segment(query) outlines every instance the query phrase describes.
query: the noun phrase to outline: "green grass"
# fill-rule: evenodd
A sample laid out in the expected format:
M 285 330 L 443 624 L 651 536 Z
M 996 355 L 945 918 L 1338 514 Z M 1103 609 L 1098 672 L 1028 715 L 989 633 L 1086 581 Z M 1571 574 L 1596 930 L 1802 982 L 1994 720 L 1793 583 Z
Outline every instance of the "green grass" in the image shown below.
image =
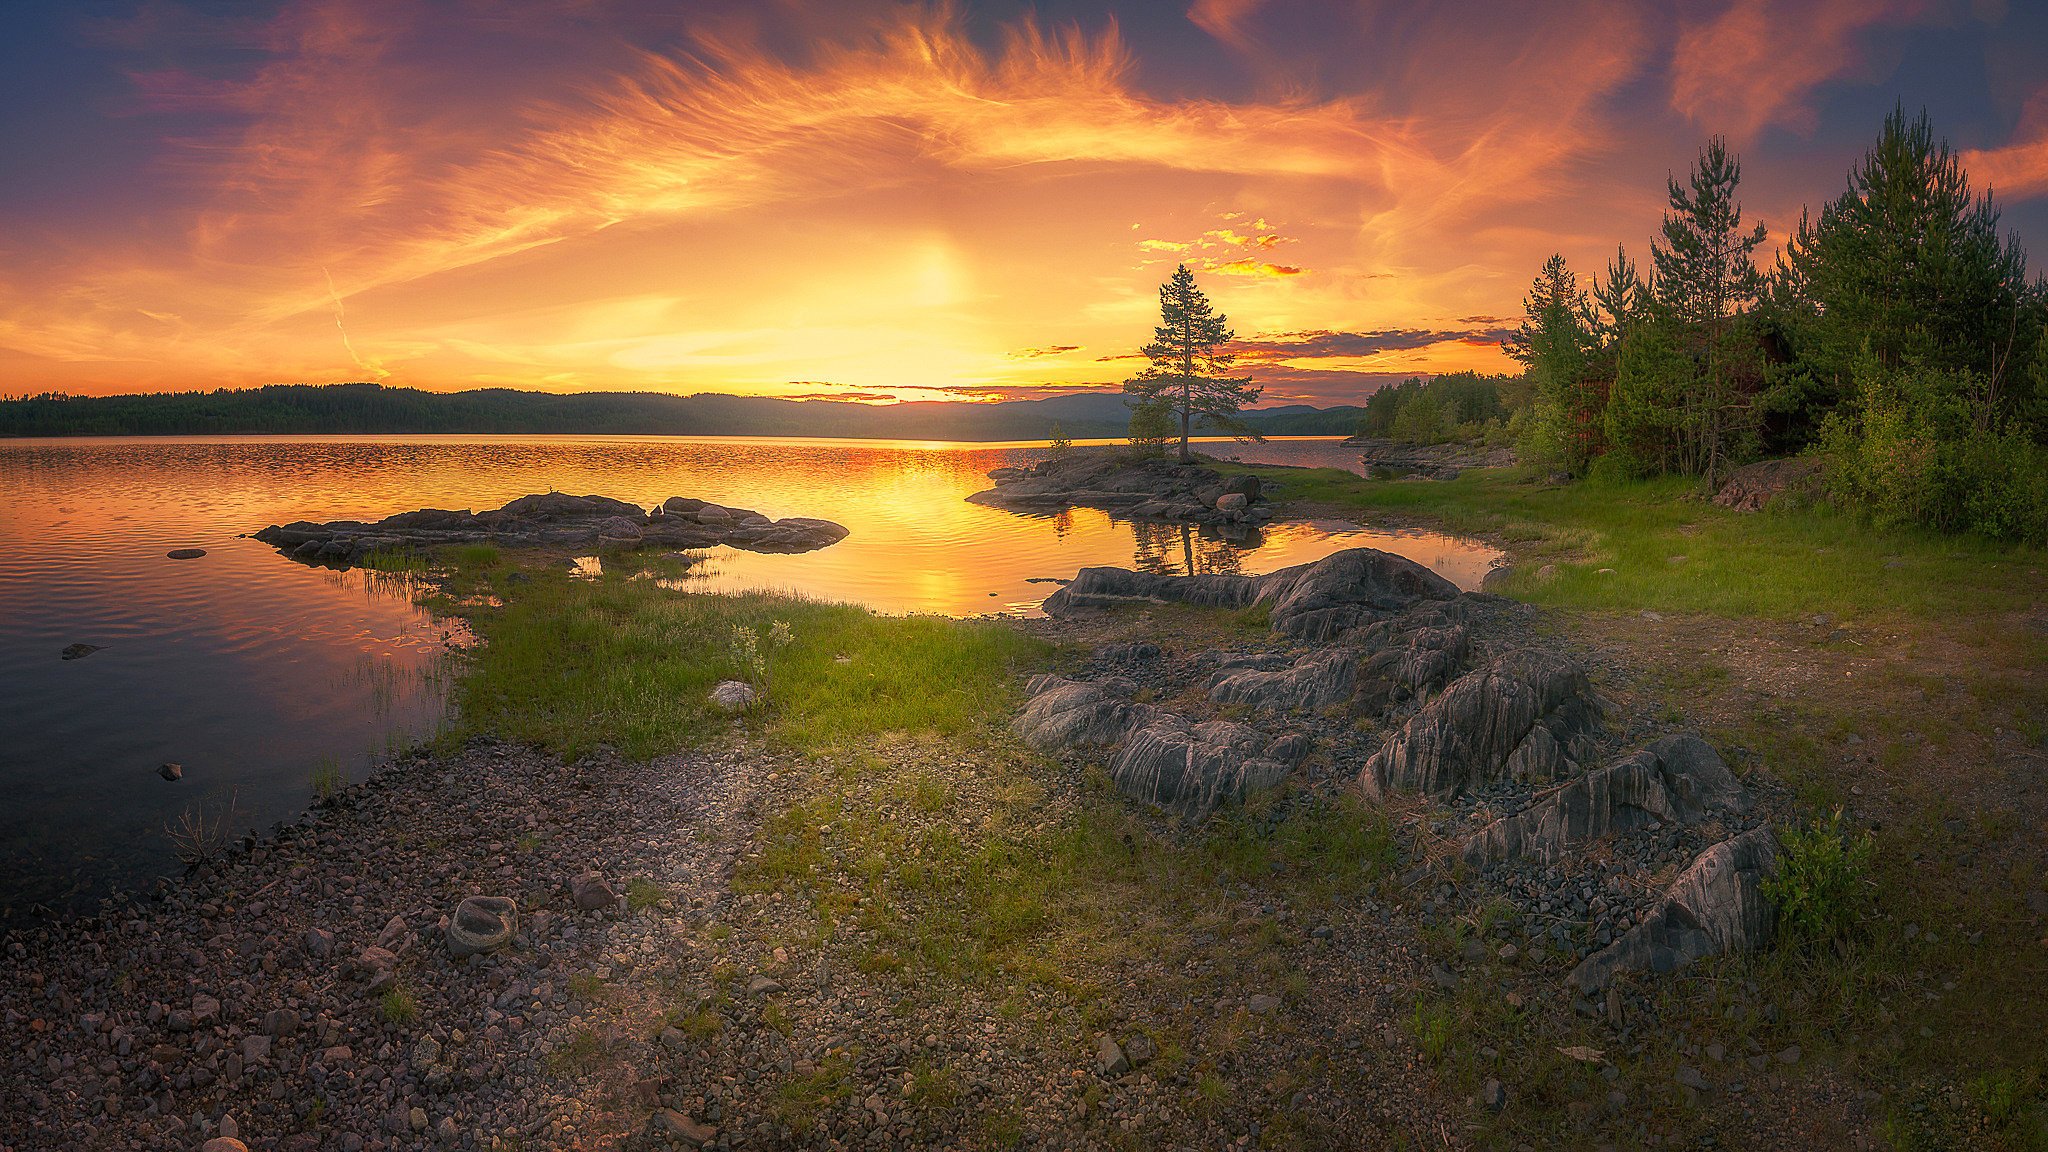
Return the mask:
M 316 797 L 323 800 L 328 799 L 346 787 L 347 781 L 338 763 L 331 758 L 323 758 L 313 771 L 311 779 L 312 788 Z
M 2026 609 L 2048 566 L 2048 551 L 1905 529 L 1875 529 L 1856 516 L 1821 506 L 1743 513 L 1723 509 L 1700 497 L 1697 483 L 1680 477 L 1634 482 L 1534 483 L 1514 469 L 1472 469 L 1447 482 L 1372 481 L 1335 469 L 1296 470 L 1246 468 L 1281 486 L 1277 496 L 1431 521 L 1451 530 L 1486 536 L 1516 554 L 1516 571 L 1501 591 L 1535 603 L 1574 608 L 1695 612 L 1742 617 L 1785 618 L 1819 613 L 1872 614 L 1901 611 L 1920 615 Z M 1538 580 L 1536 569 L 1554 563 L 1554 576 Z
M 386 1022 L 401 1026 L 411 1024 L 419 1019 L 420 1009 L 417 999 L 404 987 L 394 986 L 386 990 L 380 1002 L 380 1012 Z
M 728 733 L 734 720 L 706 702 L 715 683 L 739 674 L 725 645 L 735 627 L 767 629 L 776 619 L 789 622 L 795 642 L 770 655 L 768 707 L 749 719 L 771 738 L 801 750 L 821 750 L 900 730 L 963 736 L 1006 716 L 1017 692 L 1015 670 L 1048 660 L 1049 646 L 999 625 L 923 617 L 887 617 L 860 608 L 761 594 L 734 595 L 682 594 L 620 575 L 621 564 L 596 580 L 573 580 L 558 572 L 535 572 L 514 586 L 498 572 L 462 571 L 456 588 L 490 587 L 505 604 L 459 606 L 485 640 L 456 689 L 462 721 L 449 740 L 483 730 L 572 756 L 604 743 L 633 758 L 648 758 L 707 743 Z

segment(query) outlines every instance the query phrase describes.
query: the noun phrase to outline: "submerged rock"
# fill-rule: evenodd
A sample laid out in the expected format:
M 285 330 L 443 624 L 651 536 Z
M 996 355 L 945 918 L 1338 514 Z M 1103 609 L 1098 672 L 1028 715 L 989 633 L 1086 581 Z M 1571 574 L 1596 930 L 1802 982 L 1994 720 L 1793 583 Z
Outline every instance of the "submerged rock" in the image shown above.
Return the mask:
M 1585 841 L 1658 824 L 1694 824 L 1716 809 L 1744 812 L 1751 804 L 1747 793 L 1713 749 L 1695 735 L 1666 737 L 1623 759 L 1591 771 L 1551 791 L 1527 809 L 1482 828 L 1462 848 L 1465 861 L 1478 867 L 1527 856 L 1548 860 Z
M 1604 988 L 1618 972 L 1633 970 L 1665 975 L 1709 955 L 1759 950 L 1771 942 L 1776 910 L 1762 893 L 1762 882 L 1776 871 L 1778 846 L 1774 833 L 1766 825 L 1709 847 L 1675 880 L 1656 909 L 1640 923 L 1604 949 L 1583 959 L 1569 977 L 1583 992 Z
M 167 558 L 178 560 L 194 559 L 204 557 L 207 553 L 205 549 L 197 548 L 179 548 L 171 550 L 166 553 Z
M 1554 656 L 1517 652 L 1459 678 L 1423 708 L 1367 762 L 1359 780 L 1369 795 L 1379 798 L 1396 791 L 1449 797 L 1504 779 L 1539 782 L 1557 778 L 1587 752 L 1600 722 L 1600 710 L 1583 670 Z
M 483 512 L 427 509 L 397 514 L 373 523 L 345 521 L 272 525 L 254 536 L 303 562 L 348 566 L 377 551 L 481 543 L 573 553 L 597 548 L 648 545 L 691 550 L 722 545 L 758 552 L 795 553 L 826 547 L 846 537 L 847 529 L 830 521 L 800 517 L 772 520 L 760 513 L 681 497 L 671 498 L 651 512 L 631 503 L 605 497 L 546 493 L 521 497 L 496 510 Z
M 68 661 L 83 658 L 104 649 L 104 646 L 95 645 L 87 643 L 74 643 L 65 647 L 61 653 L 61 659 Z

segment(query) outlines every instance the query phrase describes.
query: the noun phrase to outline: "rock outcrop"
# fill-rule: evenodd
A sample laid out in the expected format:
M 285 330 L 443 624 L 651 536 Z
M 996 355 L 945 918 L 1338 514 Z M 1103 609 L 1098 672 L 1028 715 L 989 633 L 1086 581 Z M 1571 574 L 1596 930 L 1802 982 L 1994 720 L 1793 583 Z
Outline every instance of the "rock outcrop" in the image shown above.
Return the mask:
M 681 549 L 727 546 L 758 552 L 792 553 L 810 551 L 835 543 L 847 535 L 847 529 L 829 521 L 807 518 L 772 520 L 759 513 L 682 497 L 672 498 L 651 512 L 631 503 L 603 497 L 547 493 L 521 497 L 498 509 L 479 513 L 433 509 L 402 513 L 376 521 L 298 522 L 264 528 L 254 536 L 303 562 L 347 567 L 378 551 L 489 543 L 511 548 L 564 552 L 649 545 Z
M 1238 609 L 1269 604 L 1273 630 L 1302 640 L 1326 641 L 1347 630 L 1404 610 L 1421 600 L 1452 601 L 1460 595 L 1456 586 L 1427 568 L 1403 557 L 1369 548 L 1343 550 L 1321 560 L 1254 577 L 1227 575 L 1167 576 L 1110 567 L 1087 567 L 1045 602 L 1044 610 L 1055 618 L 1079 611 L 1139 603 L 1183 603 L 1198 606 Z
M 1716 752 L 1699 737 L 1687 734 L 1663 738 L 1627 757 L 1591 771 L 1550 791 L 1525 810 L 1490 824 L 1472 836 L 1461 851 L 1467 863 L 1481 867 L 1521 857 L 1549 860 L 1590 840 L 1661 824 L 1693 824 L 1717 809 L 1741 813 L 1750 806 L 1750 797 Z
M 1359 780 L 1368 794 L 1378 799 L 1396 791 L 1446 797 L 1472 791 L 1502 780 L 1541 782 L 1557 778 L 1587 752 L 1600 722 L 1600 710 L 1583 671 L 1557 657 L 1518 652 L 1459 678 L 1422 708 L 1366 764 Z
M 1226 801 L 1242 800 L 1248 793 L 1280 783 L 1308 752 L 1309 742 L 1301 736 L 1287 736 L 1275 739 L 1245 725 L 1223 720 L 1194 722 L 1177 715 L 1155 711 L 1149 722 L 1126 737 L 1110 763 L 1110 776 L 1122 792 L 1135 799 L 1168 808 L 1192 819 L 1202 818 Z
M 1584 958 L 1568 977 L 1583 992 L 1604 988 L 1619 971 L 1639 971 L 1657 974 L 1671 973 L 1705 956 L 1759 950 L 1771 941 L 1776 911 L 1762 893 L 1762 882 L 1776 871 L 1778 844 L 1772 829 L 1765 825 L 1707 848 L 1671 885 L 1660 904 L 1637 925 L 1607 947 Z
M 1819 490 L 1820 465 L 1816 460 L 1800 458 L 1784 458 L 1756 462 L 1736 469 L 1716 493 L 1713 500 L 1716 505 L 1740 511 L 1757 511 L 1786 494 L 1815 495 Z
M 1159 459 L 1133 460 L 1112 452 L 1074 452 L 1025 467 L 996 468 L 988 474 L 997 486 L 966 497 L 971 502 L 1019 512 L 1047 512 L 1075 506 L 1101 508 L 1123 518 L 1217 525 L 1253 523 L 1270 517 L 1262 505 L 1259 479 L 1248 475 L 1224 477 L 1208 467 Z
M 1104 746 L 1116 744 L 1135 726 L 1151 718 L 1149 707 L 1132 702 L 1136 686 L 1120 678 L 1097 681 L 1075 681 L 1047 673 L 1032 678 L 1027 685 L 1029 700 L 1012 727 L 1028 746 L 1043 752 L 1078 746 Z

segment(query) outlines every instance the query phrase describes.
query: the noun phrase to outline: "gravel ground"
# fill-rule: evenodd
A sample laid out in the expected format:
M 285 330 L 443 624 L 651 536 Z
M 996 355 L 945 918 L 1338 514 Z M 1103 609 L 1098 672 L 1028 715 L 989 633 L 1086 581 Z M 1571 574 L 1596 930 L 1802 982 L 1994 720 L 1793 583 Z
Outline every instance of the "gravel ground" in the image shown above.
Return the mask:
M 528 749 L 480 742 L 449 758 L 404 758 L 263 842 L 240 845 L 221 864 L 91 918 L 13 936 L 0 957 L 0 1017 L 12 1042 L 0 1056 L 0 1150 L 196 1148 L 227 1135 L 254 1149 L 1221 1147 L 1273 1142 L 1372 1146 L 1398 1139 L 1455 1145 L 1441 1092 L 1401 1025 L 1426 972 L 1404 918 L 1370 901 L 1308 921 L 1266 890 L 1218 891 L 1216 912 L 1179 955 L 1123 956 L 1085 980 L 933 982 L 910 967 L 876 967 L 860 930 L 820 939 L 811 905 L 770 885 L 731 885 L 761 849 L 764 817 L 819 793 L 817 772 L 743 742 L 723 752 L 633 764 L 600 755 L 570 764 Z M 884 773 L 861 801 L 906 827 L 943 820 L 969 835 L 1006 835 L 977 816 L 1000 782 L 976 764 L 909 747 L 900 756 L 954 777 L 959 799 L 937 814 L 891 798 Z M 494 956 L 452 960 L 442 932 L 458 899 L 474 894 L 510 896 L 521 908 L 515 944 Z M 1078 785 L 1069 767 L 1047 763 L 1042 827 L 1069 818 Z M 1239 968 L 1251 940 L 1266 962 Z M 609 892 L 572 881 L 593 871 Z

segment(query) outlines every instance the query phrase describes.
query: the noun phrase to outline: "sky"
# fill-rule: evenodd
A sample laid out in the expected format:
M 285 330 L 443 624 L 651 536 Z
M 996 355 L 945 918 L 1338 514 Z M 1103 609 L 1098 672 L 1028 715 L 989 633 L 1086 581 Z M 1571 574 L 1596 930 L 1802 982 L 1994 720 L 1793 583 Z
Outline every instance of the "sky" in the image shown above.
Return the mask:
M 431 389 L 655 390 L 872 400 L 1027 398 L 1121 385 L 1157 318 L 1157 287 L 1184 261 L 1239 335 L 1241 363 L 1271 404 L 1356 402 L 1387 380 L 1451 370 L 1513 371 L 1500 349 L 1537 267 L 1554 251 L 1589 278 L 1623 245 L 1643 263 L 1665 206 L 1665 186 L 1718 133 L 1741 155 L 1743 206 L 1779 246 L 1802 212 L 1833 197 L 1891 109 L 1924 110 L 2048 267 L 2048 4 L 2010 0 L 1555 0 L 1541 4 L 1229 0 L 1113 5 L 762 0 L 135 0 L 61 3 L 15 0 L 0 18 L 0 394 L 137 392 L 363 380 Z

